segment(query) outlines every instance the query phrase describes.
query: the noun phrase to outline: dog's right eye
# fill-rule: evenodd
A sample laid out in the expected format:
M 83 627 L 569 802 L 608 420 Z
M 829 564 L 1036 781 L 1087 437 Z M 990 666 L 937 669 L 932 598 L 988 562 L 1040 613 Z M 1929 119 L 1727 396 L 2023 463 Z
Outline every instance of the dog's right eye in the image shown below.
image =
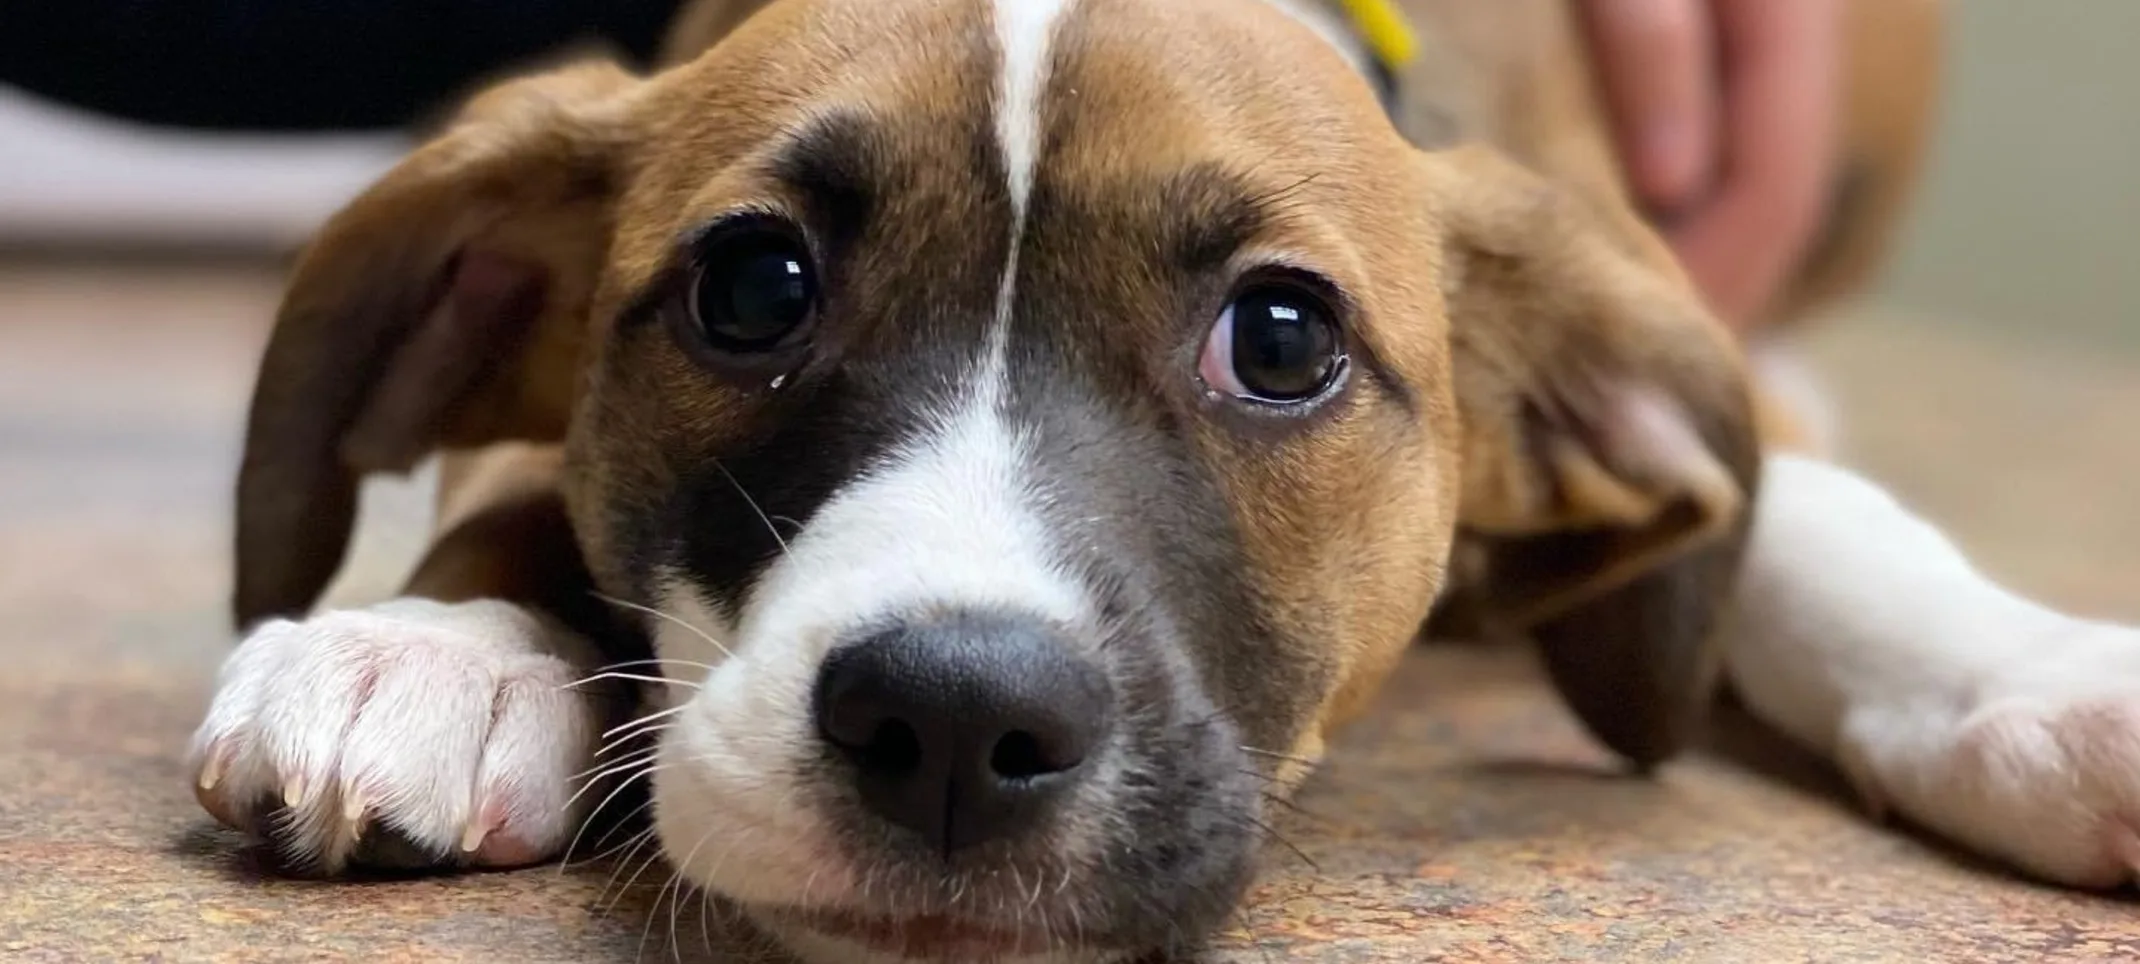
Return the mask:
M 1327 301 L 1309 287 L 1293 280 L 1261 280 L 1243 289 L 1226 305 L 1211 329 L 1199 360 L 1199 375 L 1207 388 L 1242 401 L 1271 406 L 1289 406 L 1314 401 L 1340 382 L 1347 363 L 1343 340 Z
M 732 354 L 757 354 L 788 347 L 797 342 L 814 314 L 818 300 L 817 282 L 807 247 L 794 234 L 771 225 L 753 224 L 726 230 L 703 246 L 686 301 L 691 322 L 715 350 Z

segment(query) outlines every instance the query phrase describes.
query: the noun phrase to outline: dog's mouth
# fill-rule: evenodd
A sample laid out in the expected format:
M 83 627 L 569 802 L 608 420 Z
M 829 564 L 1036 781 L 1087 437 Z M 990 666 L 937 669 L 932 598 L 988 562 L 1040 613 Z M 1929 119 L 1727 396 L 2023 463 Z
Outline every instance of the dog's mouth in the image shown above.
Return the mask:
M 761 911 L 778 923 L 894 958 L 921 961 L 966 962 L 1034 956 L 1071 949 L 1074 943 L 1063 935 L 1038 927 L 987 922 L 966 916 L 934 913 L 905 916 L 896 916 L 847 910 L 780 908 Z

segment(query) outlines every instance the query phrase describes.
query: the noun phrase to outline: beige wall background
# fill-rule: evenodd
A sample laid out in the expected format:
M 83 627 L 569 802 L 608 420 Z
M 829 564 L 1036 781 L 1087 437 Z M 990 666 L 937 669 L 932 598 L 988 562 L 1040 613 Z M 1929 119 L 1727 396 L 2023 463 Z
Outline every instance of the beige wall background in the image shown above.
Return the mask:
M 1947 0 L 1950 10 L 1945 100 L 1916 207 L 1877 297 L 1887 305 L 1949 323 L 1995 326 L 2020 334 L 2085 341 L 2140 352 L 2140 0 Z

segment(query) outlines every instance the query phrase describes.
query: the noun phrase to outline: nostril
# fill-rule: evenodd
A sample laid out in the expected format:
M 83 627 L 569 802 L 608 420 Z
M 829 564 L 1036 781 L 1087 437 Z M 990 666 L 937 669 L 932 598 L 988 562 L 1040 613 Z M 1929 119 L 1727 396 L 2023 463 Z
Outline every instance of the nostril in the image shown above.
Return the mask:
M 849 691 L 829 700 L 819 717 L 822 738 L 867 772 L 888 777 L 902 777 L 920 767 L 925 752 L 921 735 L 912 723 L 860 692 Z
M 1022 731 L 1013 731 L 1000 738 L 993 749 L 990 760 L 991 769 L 999 776 L 1008 779 L 1021 779 L 1030 778 L 1049 771 L 1041 762 L 1041 749 L 1038 741 L 1032 734 Z
M 1024 780 L 1066 771 L 1074 768 L 1082 762 L 1081 758 L 1065 759 L 1066 754 L 1050 753 L 1038 736 L 1023 730 L 1015 730 L 1004 735 L 996 742 L 990 757 L 990 769 L 999 777 L 1010 780 Z
M 874 730 L 868 743 L 862 746 L 849 748 L 855 755 L 859 764 L 866 769 L 884 775 L 899 775 L 907 773 L 919 767 L 923 752 L 919 736 L 911 725 L 902 720 L 894 718 L 882 721 Z

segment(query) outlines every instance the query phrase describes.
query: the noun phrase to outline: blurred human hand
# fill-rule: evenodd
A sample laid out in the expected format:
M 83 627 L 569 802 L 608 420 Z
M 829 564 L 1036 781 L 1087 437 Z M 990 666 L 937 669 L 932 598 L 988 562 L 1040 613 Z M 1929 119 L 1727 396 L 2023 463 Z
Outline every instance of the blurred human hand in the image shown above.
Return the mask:
M 1579 0 L 1614 127 L 1617 146 L 1638 199 L 1657 222 L 1714 310 L 1736 328 L 1758 324 L 1818 230 L 1832 171 L 1841 64 L 1840 0 Z

